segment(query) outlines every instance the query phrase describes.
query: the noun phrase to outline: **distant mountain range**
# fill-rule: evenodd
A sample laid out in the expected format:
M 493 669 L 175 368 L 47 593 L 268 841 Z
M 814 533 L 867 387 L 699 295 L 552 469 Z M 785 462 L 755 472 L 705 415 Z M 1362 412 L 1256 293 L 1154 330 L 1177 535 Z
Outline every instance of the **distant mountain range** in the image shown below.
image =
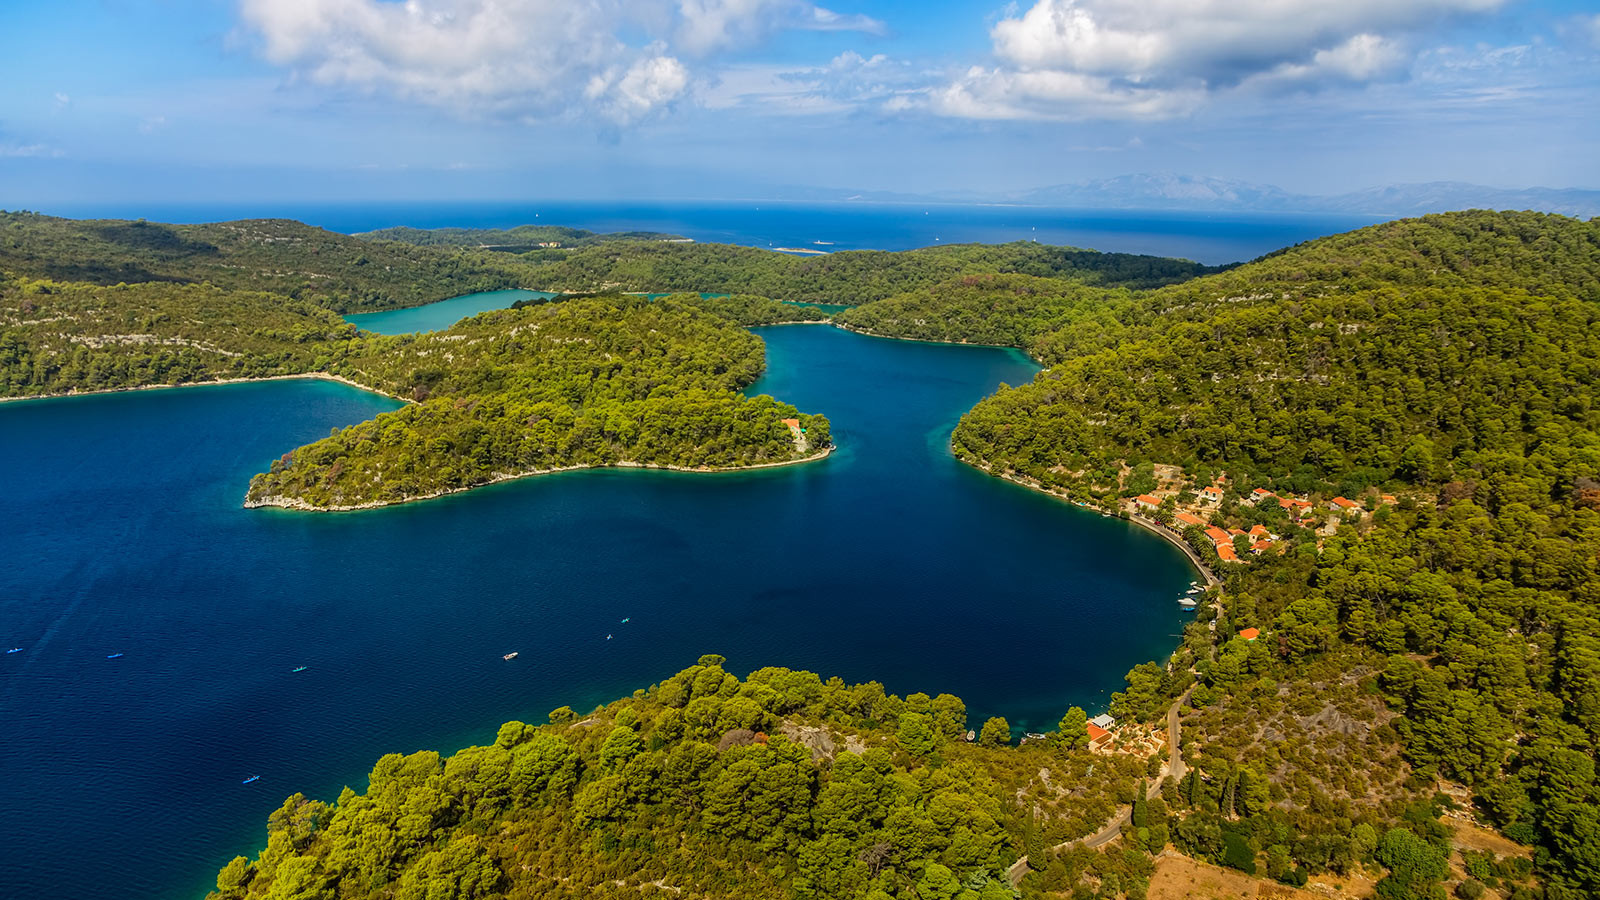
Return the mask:
M 879 192 L 828 192 L 809 190 L 805 199 L 820 199 L 894 202 L 1017 203 L 1027 205 L 1089 209 L 1198 210 L 1215 211 L 1333 213 L 1382 216 L 1408 216 L 1462 209 L 1533 210 L 1585 218 L 1600 216 L 1600 190 L 1539 188 L 1505 189 L 1459 182 L 1438 182 L 1392 185 L 1336 195 L 1295 194 L 1274 186 L 1213 177 L 1169 174 L 1132 174 L 1072 184 L 1064 184 L 999 195 L 950 192 L 926 195 Z

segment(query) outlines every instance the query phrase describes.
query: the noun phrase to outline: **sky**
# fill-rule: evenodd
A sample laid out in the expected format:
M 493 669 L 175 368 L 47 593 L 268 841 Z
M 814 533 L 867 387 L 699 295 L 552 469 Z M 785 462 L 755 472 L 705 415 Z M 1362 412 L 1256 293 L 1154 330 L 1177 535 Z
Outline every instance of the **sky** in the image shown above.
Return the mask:
M 1152 171 L 1227 178 L 1323 195 L 1393 183 L 1459 180 L 1500 187 L 1600 187 L 1600 1 L 1586 0 L 977 0 L 583 0 L 1 0 L 0 208 L 105 200 L 510 199 L 751 198 L 796 185 L 840 190 L 989 195 Z

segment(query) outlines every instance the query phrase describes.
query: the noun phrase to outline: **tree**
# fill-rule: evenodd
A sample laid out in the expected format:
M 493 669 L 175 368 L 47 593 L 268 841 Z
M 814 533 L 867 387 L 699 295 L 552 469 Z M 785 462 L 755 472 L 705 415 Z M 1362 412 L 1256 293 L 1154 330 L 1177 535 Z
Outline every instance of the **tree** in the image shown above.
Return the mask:
M 1396 827 L 1388 830 L 1379 842 L 1376 857 L 1379 862 L 1390 869 L 1390 873 L 1377 884 L 1377 895 L 1388 900 L 1407 900 L 1434 896 L 1439 893 L 1437 885 L 1448 873 L 1445 853 L 1437 847 L 1408 830 Z
M 919 713 L 908 712 L 901 714 L 897 736 L 900 746 L 913 756 L 924 760 L 937 749 L 937 742 L 927 716 Z
M 1008 745 L 1011 740 L 1010 726 L 1004 717 L 992 717 L 986 721 L 981 730 L 979 738 L 979 743 L 984 746 L 993 747 Z
M 1087 718 L 1085 711 L 1080 707 L 1071 705 L 1059 721 L 1056 739 L 1059 746 L 1069 750 L 1082 750 L 1088 747 Z

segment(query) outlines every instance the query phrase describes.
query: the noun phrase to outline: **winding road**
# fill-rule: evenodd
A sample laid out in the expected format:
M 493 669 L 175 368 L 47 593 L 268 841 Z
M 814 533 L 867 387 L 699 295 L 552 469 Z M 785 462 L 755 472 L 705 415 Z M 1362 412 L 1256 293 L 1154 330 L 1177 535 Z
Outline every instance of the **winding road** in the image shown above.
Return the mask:
M 1163 783 L 1169 777 L 1180 782 L 1187 770 L 1183 762 L 1179 743 L 1181 710 L 1191 696 L 1196 685 L 1191 685 L 1169 708 L 1166 715 L 1168 736 L 1169 760 L 1160 777 L 1149 784 L 1146 790 L 1146 801 L 1157 796 Z M 1103 846 L 1120 835 L 1123 827 L 1131 821 L 1133 807 L 1129 804 L 1112 817 L 1101 830 L 1092 835 L 1063 842 L 1049 849 L 1053 852 L 1079 845 L 1092 849 Z M 1027 856 L 1023 856 L 1007 870 L 1007 875 L 1014 888 L 1029 870 Z

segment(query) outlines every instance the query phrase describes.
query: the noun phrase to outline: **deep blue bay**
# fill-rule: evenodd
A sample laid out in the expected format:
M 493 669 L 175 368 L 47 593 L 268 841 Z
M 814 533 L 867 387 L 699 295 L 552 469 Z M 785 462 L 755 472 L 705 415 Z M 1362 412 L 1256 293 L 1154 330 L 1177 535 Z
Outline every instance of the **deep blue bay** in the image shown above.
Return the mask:
M 821 463 L 715 475 L 608 469 L 525 479 L 419 504 L 343 515 L 239 508 L 248 477 L 288 449 L 396 406 L 393 401 L 334 383 L 298 380 L 0 404 L 0 641 L 23 652 L 0 657 L 0 896 L 198 898 L 230 857 L 259 848 L 267 814 L 293 791 L 331 800 L 385 752 L 452 748 L 490 740 L 503 720 L 539 721 L 557 704 L 583 709 L 656 682 L 708 652 L 725 653 L 734 672 L 776 664 L 883 684 L 894 693 L 950 691 L 966 699 L 974 727 L 990 714 L 1009 716 L 1015 730 L 1049 728 L 1069 703 L 1101 709 L 1129 666 L 1170 652 L 1184 618 L 1173 602 L 1192 576 L 1181 553 L 1153 535 L 983 475 L 951 458 L 947 435 L 961 414 L 1000 383 L 1030 380 L 1036 367 L 1017 351 L 890 341 L 813 325 L 756 329 L 768 342 L 769 374 L 751 388 L 830 416 L 841 450 Z

